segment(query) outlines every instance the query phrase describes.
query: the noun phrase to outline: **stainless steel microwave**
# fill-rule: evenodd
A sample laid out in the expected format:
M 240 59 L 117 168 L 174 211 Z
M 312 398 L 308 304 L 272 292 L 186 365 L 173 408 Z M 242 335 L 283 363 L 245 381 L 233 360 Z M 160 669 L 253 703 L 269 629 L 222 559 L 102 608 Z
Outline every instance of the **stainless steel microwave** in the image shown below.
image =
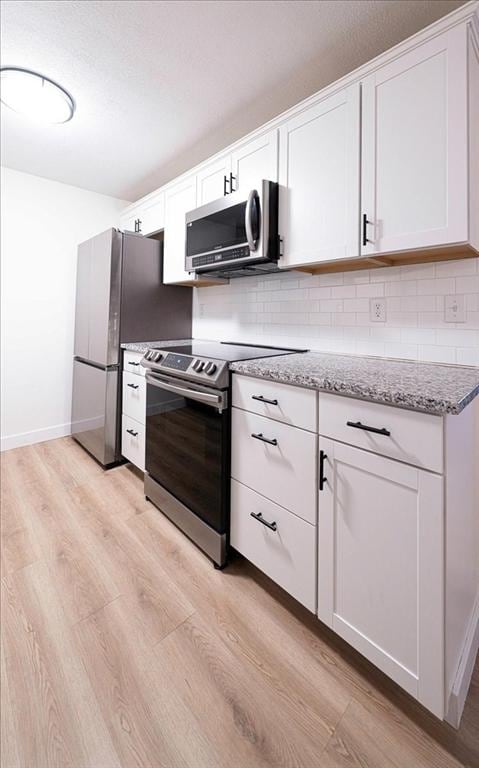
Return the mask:
M 213 273 L 223 276 L 243 276 L 257 272 L 276 271 L 279 256 L 278 213 L 278 184 L 264 179 L 258 189 L 254 189 L 245 194 L 238 191 L 200 207 L 186 214 L 186 249 L 185 270 L 194 273 Z

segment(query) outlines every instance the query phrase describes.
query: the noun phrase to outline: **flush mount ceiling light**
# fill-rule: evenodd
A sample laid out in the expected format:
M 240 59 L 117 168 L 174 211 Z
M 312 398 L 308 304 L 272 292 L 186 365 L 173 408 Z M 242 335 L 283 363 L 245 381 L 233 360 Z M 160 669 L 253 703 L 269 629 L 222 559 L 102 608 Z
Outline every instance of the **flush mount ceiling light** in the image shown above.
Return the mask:
M 50 79 L 36 72 L 18 67 L 5 67 L 0 68 L 1 83 L 0 96 L 1 102 L 16 112 L 47 123 L 64 123 L 69 121 L 73 116 L 75 109 L 75 103 L 72 97 L 62 86 Z

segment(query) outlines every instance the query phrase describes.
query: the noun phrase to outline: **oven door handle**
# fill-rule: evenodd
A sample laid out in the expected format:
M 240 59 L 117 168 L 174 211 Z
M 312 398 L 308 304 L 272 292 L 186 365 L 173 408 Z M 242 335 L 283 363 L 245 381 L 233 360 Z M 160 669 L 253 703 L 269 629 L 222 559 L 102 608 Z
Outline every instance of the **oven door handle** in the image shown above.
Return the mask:
M 252 220 L 253 208 L 256 203 L 258 196 L 257 191 L 253 189 L 249 193 L 245 208 L 245 229 L 247 241 L 250 251 L 255 251 L 257 247 L 257 239 L 254 237 L 253 230 Z
M 221 413 L 227 406 L 227 397 L 226 392 L 210 393 L 195 389 L 191 389 L 187 387 L 182 387 L 176 384 L 173 384 L 162 378 L 146 373 L 146 382 L 157 387 L 181 396 L 204 404 L 216 408 Z

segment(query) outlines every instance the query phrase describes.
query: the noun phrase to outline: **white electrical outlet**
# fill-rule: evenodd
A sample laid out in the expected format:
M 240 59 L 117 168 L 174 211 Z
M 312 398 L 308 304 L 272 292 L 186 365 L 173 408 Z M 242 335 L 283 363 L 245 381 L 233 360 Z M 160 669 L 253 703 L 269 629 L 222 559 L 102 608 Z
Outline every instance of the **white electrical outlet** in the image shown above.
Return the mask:
M 370 320 L 376 322 L 386 322 L 386 300 L 383 298 L 370 298 Z
M 465 295 L 450 295 L 445 297 L 445 311 L 444 318 L 445 322 L 452 322 L 459 323 L 466 322 Z

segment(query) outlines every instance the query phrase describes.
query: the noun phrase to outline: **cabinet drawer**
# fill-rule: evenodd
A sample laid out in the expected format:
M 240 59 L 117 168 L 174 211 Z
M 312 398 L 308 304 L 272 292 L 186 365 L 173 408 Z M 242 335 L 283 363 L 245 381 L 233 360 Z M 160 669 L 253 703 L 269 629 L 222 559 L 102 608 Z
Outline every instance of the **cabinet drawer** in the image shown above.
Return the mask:
M 231 545 L 311 611 L 316 612 L 316 528 L 288 511 L 236 481 L 231 481 Z M 270 529 L 251 514 L 261 515 L 264 520 L 275 525 L 275 530 Z
M 122 414 L 122 455 L 141 470 L 144 471 L 145 467 L 145 426 L 136 421 L 124 413 Z
M 146 379 L 135 374 L 123 372 L 123 404 L 122 411 L 128 416 L 143 424 L 145 423 L 146 409 Z
M 315 434 L 257 415 L 233 407 L 232 412 L 232 456 L 231 473 L 233 478 L 253 489 L 312 524 L 316 524 L 316 474 L 317 438 Z M 271 441 L 271 443 L 263 441 L 261 437 Z
M 443 426 L 442 417 L 334 395 L 320 393 L 318 402 L 319 418 L 319 433 L 324 436 L 420 467 L 439 473 L 443 473 Z M 369 431 L 363 427 L 384 430 L 390 434 Z
M 139 352 L 129 351 L 124 351 L 123 358 L 123 370 L 132 373 L 143 376 L 145 375 L 145 368 L 140 364 L 143 354 Z
M 317 391 L 299 388 L 288 385 L 235 374 L 233 378 L 232 395 L 232 402 L 233 406 L 282 422 L 314 432 L 317 430 Z

